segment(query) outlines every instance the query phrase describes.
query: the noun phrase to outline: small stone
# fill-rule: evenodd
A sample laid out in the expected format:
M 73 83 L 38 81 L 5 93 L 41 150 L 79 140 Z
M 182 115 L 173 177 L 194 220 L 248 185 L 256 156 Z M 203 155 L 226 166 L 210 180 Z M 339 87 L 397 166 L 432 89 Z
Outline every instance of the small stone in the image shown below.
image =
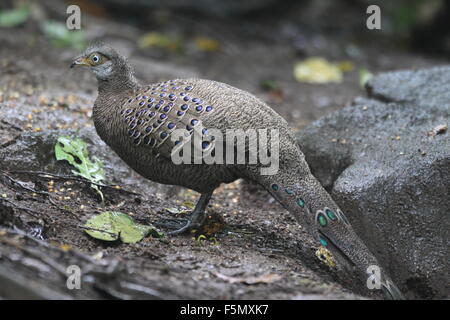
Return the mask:
M 433 136 L 441 134 L 444 134 L 448 129 L 448 125 L 446 124 L 442 124 L 444 125 L 439 125 L 434 128 L 430 131 L 428 133 L 429 136 Z

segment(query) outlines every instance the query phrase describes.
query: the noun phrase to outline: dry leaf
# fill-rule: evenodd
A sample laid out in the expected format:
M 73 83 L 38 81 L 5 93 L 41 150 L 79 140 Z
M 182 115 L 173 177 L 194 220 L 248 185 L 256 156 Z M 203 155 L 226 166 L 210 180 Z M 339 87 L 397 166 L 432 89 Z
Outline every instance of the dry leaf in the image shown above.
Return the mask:
M 448 130 L 448 126 L 445 124 L 441 125 L 439 125 L 434 128 L 430 131 L 428 133 L 429 136 L 434 136 L 436 135 L 445 133 Z
M 198 37 L 194 39 L 195 44 L 198 49 L 202 51 L 217 51 L 220 47 L 220 43 L 217 41 L 213 39 L 206 37 Z
M 232 283 L 244 283 L 249 285 L 261 283 L 271 283 L 279 280 L 283 278 L 280 275 L 276 274 L 267 274 L 259 276 L 243 278 L 244 277 L 233 277 L 218 273 L 215 273 L 216 276 L 221 279 L 227 282 Z
M 294 66 L 294 76 L 298 82 L 317 83 L 327 83 L 334 82 L 338 83 L 342 82 L 343 74 L 341 70 L 338 65 L 329 62 L 325 59 L 320 57 L 313 57 L 302 61 L 298 63 Z

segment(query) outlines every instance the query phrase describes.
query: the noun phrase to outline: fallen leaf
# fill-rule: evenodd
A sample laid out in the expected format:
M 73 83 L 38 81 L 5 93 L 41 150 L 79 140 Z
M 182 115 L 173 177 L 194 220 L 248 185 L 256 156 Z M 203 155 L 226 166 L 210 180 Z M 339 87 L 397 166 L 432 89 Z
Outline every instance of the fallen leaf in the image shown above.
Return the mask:
M 220 47 L 220 43 L 216 40 L 206 37 L 198 37 L 194 39 L 194 42 L 197 48 L 202 51 L 217 51 Z
M 373 74 L 371 72 L 364 68 L 360 68 L 362 69 L 359 69 L 359 83 L 362 88 L 364 88 L 366 83 L 373 77 Z
M 353 62 L 348 60 L 346 61 L 342 61 L 338 63 L 337 62 L 337 67 L 343 72 L 350 72 L 354 70 L 355 66 Z
M 443 125 L 439 125 L 434 128 L 430 131 L 428 133 L 429 136 L 434 136 L 440 134 L 444 134 L 448 129 L 448 125 L 444 124 Z
M 272 91 L 279 90 L 280 88 L 276 81 L 268 79 L 264 80 L 261 80 L 259 84 L 261 88 L 265 91 Z
M 184 201 L 182 205 L 190 209 L 194 209 L 195 208 L 195 204 L 189 201 L 186 201 L 185 203 Z
M 177 214 L 181 212 L 182 211 L 177 208 L 174 207 L 170 208 L 163 208 L 170 213 L 175 214 Z
M 333 257 L 331 252 L 327 249 L 324 247 L 322 246 L 318 249 L 317 249 L 315 253 L 318 258 L 325 264 L 331 268 L 337 267 Z
M 333 82 L 338 83 L 342 82 L 343 75 L 341 70 L 336 64 L 328 62 L 326 59 L 319 57 L 313 57 L 302 61 L 295 64 L 294 69 L 294 76 L 298 82 L 315 83 L 320 84 Z
M 145 34 L 139 38 L 138 43 L 139 47 L 142 48 L 156 47 L 164 49 L 175 52 L 182 50 L 181 41 L 177 37 L 156 32 L 150 32 Z
M 87 145 L 84 141 L 78 138 L 73 138 L 66 136 L 60 136 L 57 140 L 55 147 L 55 155 L 57 160 L 66 160 L 78 170 L 72 170 L 73 174 L 80 176 L 94 183 L 101 183 L 105 178 L 102 163 L 97 158 L 93 157 L 93 161 L 90 160 Z M 103 201 L 104 199 L 103 194 L 98 187 L 98 186 L 94 184 L 90 186 L 97 191 Z
M 221 279 L 227 282 L 232 283 L 244 283 L 249 285 L 261 283 L 271 283 L 279 280 L 283 278 L 280 275 L 276 274 L 267 274 L 259 276 L 243 278 L 244 277 L 233 277 L 218 273 L 215 273 L 216 276 Z
M 164 235 L 157 231 L 153 226 L 149 226 L 136 223 L 126 214 L 119 212 L 107 211 L 109 212 L 104 212 L 91 218 L 86 222 L 85 227 L 86 227 L 85 232 L 94 238 L 106 241 L 115 241 L 120 237 L 121 241 L 125 243 L 136 243 L 151 233 L 158 237 L 162 237 Z
M 63 251 L 70 251 L 72 248 L 72 246 L 67 244 L 61 244 L 60 247 Z

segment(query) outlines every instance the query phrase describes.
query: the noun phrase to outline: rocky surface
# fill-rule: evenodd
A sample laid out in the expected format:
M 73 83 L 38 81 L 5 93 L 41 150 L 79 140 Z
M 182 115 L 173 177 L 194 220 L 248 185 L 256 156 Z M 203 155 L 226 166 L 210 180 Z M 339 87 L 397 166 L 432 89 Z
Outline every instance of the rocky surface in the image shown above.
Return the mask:
M 348 214 L 349 218 L 360 236 L 386 267 L 409 297 L 424 298 L 448 298 L 450 290 L 448 282 L 450 249 L 450 218 L 448 212 L 450 204 L 450 134 L 446 128 L 450 123 L 450 67 L 439 67 L 431 69 L 385 73 L 375 77 L 367 85 L 368 98 L 356 98 L 353 104 L 314 123 L 298 134 L 298 140 L 314 173 Z

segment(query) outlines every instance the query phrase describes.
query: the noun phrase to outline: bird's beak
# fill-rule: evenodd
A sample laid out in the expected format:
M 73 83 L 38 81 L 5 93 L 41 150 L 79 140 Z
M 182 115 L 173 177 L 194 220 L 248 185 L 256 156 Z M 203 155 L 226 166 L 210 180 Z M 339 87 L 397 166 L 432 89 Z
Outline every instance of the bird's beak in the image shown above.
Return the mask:
M 72 67 L 79 65 L 84 65 L 89 66 L 89 64 L 86 58 L 82 56 L 77 58 L 71 63 L 70 68 L 74 68 Z

